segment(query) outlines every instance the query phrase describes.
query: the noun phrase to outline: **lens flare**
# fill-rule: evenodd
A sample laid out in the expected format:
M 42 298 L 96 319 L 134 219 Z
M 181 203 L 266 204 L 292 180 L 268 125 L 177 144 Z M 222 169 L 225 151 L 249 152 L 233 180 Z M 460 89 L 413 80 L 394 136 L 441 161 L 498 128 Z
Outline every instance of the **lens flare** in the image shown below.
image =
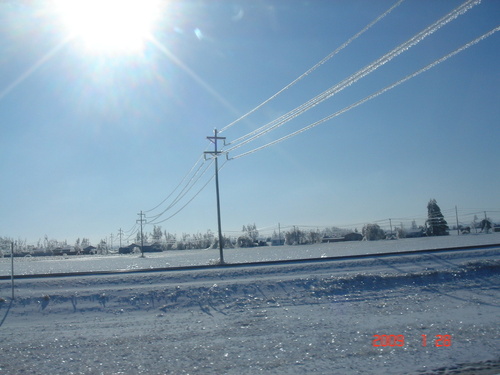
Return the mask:
M 90 51 L 102 51 L 116 53 L 134 53 L 142 50 L 147 39 L 152 32 L 155 23 L 160 13 L 160 5 L 158 0 L 57 0 L 56 5 L 63 22 L 72 35 L 82 40 Z

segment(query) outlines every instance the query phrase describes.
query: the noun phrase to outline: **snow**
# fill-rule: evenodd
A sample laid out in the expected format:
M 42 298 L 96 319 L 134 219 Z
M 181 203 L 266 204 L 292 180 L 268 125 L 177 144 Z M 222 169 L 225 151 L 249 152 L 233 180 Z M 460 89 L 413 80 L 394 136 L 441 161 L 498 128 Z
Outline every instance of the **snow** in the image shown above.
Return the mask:
M 485 234 L 453 235 L 441 237 L 429 237 L 363 242 L 344 242 L 297 246 L 278 246 L 260 247 L 245 249 L 224 249 L 224 258 L 226 263 L 243 263 L 265 261 L 315 258 L 362 254 L 373 254 L 385 252 L 394 252 L 424 249 L 494 244 L 500 243 L 500 233 Z M 15 258 L 15 275 L 70 272 L 103 271 L 121 269 L 125 270 L 150 268 L 201 265 L 206 265 L 219 260 L 219 249 L 208 249 L 206 250 L 188 250 L 168 251 L 160 253 L 147 253 L 144 259 L 135 254 L 121 255 L 117 254 L 56 257 L 57 261 L 52 257 L 35 257 Z M 11 263 L 10 258 L 0 258 L 0 275 L 10 275 L 11 269 Z
M 277 265 L 228 267 L 164 272 L 15 280 L 16 300 L 10 301 L 10 280 L 0 280 L 0 333 L 0 374 L 373 374 L 500 374 L 499 275 L 500 247 L 490 249 L 458 250 L 440 253 Z M 500 234 L 354 243 L 338 243 L 312 246 L 225 250 L 226 261 L 237 263 L 248 261 L 314 257 L 457 246 L 499 242 Z M 152 266 L 206 264 L 218 256 L 218 250 L 149 253 L 145 259 L 134 256 L 113 256 L 48 259 L 16 259 L 16 269 L 26 273 L 58 272 L 71 270 L 145 268 Z M 404 335 L 404 347 L 373 347 L 374 335 Z M 451 347 L 434 347 L 435 335 L 451 335 Z M 10 259 L 0 259 L 0 274 L 9 274 Z M 427 336 L 427 346 L 422 346 L 422 334 Z

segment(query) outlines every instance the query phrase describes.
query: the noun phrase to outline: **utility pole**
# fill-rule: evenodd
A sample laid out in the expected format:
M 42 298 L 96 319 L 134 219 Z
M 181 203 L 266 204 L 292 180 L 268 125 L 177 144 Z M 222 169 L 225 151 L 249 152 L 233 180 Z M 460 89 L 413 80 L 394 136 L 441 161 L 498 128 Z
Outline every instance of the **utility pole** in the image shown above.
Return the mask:
M 279 240 L 278 245 L 281 245 L 281 236 L 280 223 L 278 223 L 278 238 Z
M 123 232 L 121 228 L 120 228 L 118 232 L 119 237 L 120 249 L 122 246 L 122 240 Z
M 110 248 L 112 251 L 113 247 L 113 233 L 111 233 L 110 236 Z
M 141 247 L 141 257 L 144 257 L 144 249 L 143 251 L 144 245 L 143 229 L 143 225 L 146 221 L 147 220 L 143 217 L 145 216 L 141 210 L 139 214 L 137 214 L 141 217 L 135 222 L 139 222 L 140 224 L 140 229 Z
M 459 224 L 458 213 L 457 206 L 455 206 L 456 215 L 457 231 L 457 235 L 460 235 Z
M 14 300 L 14 242 L 11 242 L 11 286 L 12 296 L 12 300 Z
M 392 237 L 392 231 L 393 233 L 392 226 L 392 221 L 389 217 L 390 227 L 390 234 Z
M 221 225 L 220 204 L 219 188 L 218 173 L 218 155 L 223 153 L 220 151 L 218 151 L 217 145 L 217 141 L 221 140 L 225 141 L 226 137 L 219 137 L 218 134 L 217 129 L 214 129 L 214 137 L 207 137 L 214 145 L 214 151 L 205 152 L 205 155 L 209 154 L 213 156 L 215 160 L 215 171 L 216 193 L 217 206 L 218 226 L 219 247 L 220 257 L 220 264 L 224 264 L 223 249 L 223 241 Z

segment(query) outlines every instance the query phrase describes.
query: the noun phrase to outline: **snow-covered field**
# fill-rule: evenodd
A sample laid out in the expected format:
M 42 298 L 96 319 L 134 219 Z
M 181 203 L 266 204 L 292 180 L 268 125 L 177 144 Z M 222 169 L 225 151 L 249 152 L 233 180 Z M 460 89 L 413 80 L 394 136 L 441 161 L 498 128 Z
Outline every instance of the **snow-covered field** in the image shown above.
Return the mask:
M 10 301 L 10 280 L 0 280 L 0 354 L 0 374 L 363 374 L 500 374 L 500 247 L 492 249 L 455 251 L 433 254 L 308 263 L 147 273 L 15 280 L 15 301 Z M 315 257 L 492 243 L 500 243 L 500 234 L 355 243 L 341 243 L 302 247 L 278 247 L 226 250 L 226 262 L 238 263 L 249 261 Z M 30 273 L 158 267 L 203 264 L 218 258 L 218 250 L 161 253 L 143 259 L 136 256 L 121 256 L 15 260 L 18 273 Z M 373 347 L 375 335 L 395 335 L 402 346 Z M 0 274 L 10 274 L 10 259 L 0 259 Z M 423 334 L 428 342 L 423 346 Z
M 500 244 L 500 233 L 492 233 L 490 234 L 474 234 L 459 236 L 454 234 L 444 237 L 429 237 L 398 240 L 390 240 L 366 242 L 345 242 L 298 246 L 288 246 L 262 247 L 246 249 L 224 249 L 224 260 L 228 263 L 238 263 L 296 259 L 313 258 L 363 254 L 373 254 L 385 252 L 394 252 L 414 250 L 492 244 Z M 148 253 L 145 258 L 140 258 L 137 254 L 117 255 L 119 254 L 57 257 L 35 257 L 15 258 L 15 274 L 34 274 L 68 272 L 103 271 L 121 269 L 125 270 L 136 269 L 201 265 L 206 265 L 219 260 L 219 249 L 208 249 L 206 250 L 191 250 L 169 251 L 161 253 Z M 0 275 L 11 275 L 11 258 L 0 258 Z

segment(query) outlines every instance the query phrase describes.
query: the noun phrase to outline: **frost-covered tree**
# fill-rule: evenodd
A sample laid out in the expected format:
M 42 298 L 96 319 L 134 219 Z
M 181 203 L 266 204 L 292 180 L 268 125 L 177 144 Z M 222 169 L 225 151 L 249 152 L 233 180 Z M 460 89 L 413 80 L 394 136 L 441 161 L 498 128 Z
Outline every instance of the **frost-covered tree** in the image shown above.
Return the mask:
M 476 233 L 477 233 L 478 221 L 479 220 L 477 216 L 478 215 L 474 215 L 474 218 L 472 222 L 471 221 L 471 226 L 474 228 Z
M 385 239 L 386 235 L 383 229 L 382 230 L 378 224 L 366 224 L 362 229 L 362 234 L 364 238 L 365 239 L 369 241 L 376 240 Z
M 154 225 L 153 229 L 153 233 L 151 235 L 152 241 L 155 242 L 160 242 L 162 238 L 163 234 L 161 227 L 162 226 L 158 226 Z
M 322 230 L 322 235 L 325 237 L 335 238 L 336 237 L 342 237 L 351 232 L 352 231 L 336 227 L 327 227 Z
M 82 238 L 80 245 L 82 248 L 86 248 L 86 247 L 90 246 L 90 240 L 87 238 Z
M 141 244 L 142 239 L 145 242 L 143 243 L 148 243 L 148 234 L 144 232 L 143 233 L 143 237 L 141 240 L 141 233 L 139 230 L 136 235 L 136 240 L 135 238 L 136 244 Z
M 431 199 L 427 205 L 428 213 L 428 218 L 426 222 L 426 234 L 429 236 L 440 236 L 449 234 L 449 228 L 446 221 L 443 216 L 439 207 L 435 199 Z
M 317 243 L 321 243 L 322 239 L 322 236 L 320 232 L 318 231 L 309 231 L 311 232 L 307 233 L 307 242 L 313 244 Z
M 43 244 L 43 248 L 46 250 L 52 250 L 62 245 L 60 242 L 54 239 L 49 239 L 49 238 L 46 234 L 44 237 Z
M 254 246 L 254 242 L 253 239 L 246 235 L 241 235 L 243 236 L 238 237 L 237 242 L 237 247 L 244 248 L 252 247 Z
M 243 226 L 242 231 L 255 242 L 258 239 L 259 233 L 257 229 L 255 222 L 254 224 L 248 224 L 247 226 Z
M 485 231 L 483 232 L 489 233 L 490 229 L 493 227 L 491 219 L 487 218 L 486 218 L 482 220 L 480 224 L 481 232 Z
M 222 239 L 223 243 L 223 248 L 232 248 L 234 247 L 232 243 L 230 238 L 223 235 Z M 219 239 L 218 237 L 214 237 L 214 241 L 211 247 L 212 249 L 216 249 L 219 248 Z
M 101 239 L 101 240 L 97 246 L 97 249 L 100 254 L 107 254 L 108 252 L 108 247 L 107 242 L 103 239 Z
M 9 251 L 10 251 L 11 247 L 11 243 L 15 242 L 14 241 L 14 240 L 8 237 L 1 237 L 0 235 L 0 250 Z
M 294 226 L 293 230 L 285 233 L 285 244 L 290 245 L 300 245 L 305 244 L 307 243 L 306 232 L 305 232 Z
M 406 231 L 404 227 L 403 223 L 401 223 L 400 226 L 395 228 L 396 233 L 396 237 L 400 239 L 402 239 L 406 237 Z
M 167 250 L 169 250 L 173 249 L 173 248 L 176 243 L 177 239 L 175 234 L 172 234 L 166 231 L 164 231 L 163 236 L 165 244 Z

